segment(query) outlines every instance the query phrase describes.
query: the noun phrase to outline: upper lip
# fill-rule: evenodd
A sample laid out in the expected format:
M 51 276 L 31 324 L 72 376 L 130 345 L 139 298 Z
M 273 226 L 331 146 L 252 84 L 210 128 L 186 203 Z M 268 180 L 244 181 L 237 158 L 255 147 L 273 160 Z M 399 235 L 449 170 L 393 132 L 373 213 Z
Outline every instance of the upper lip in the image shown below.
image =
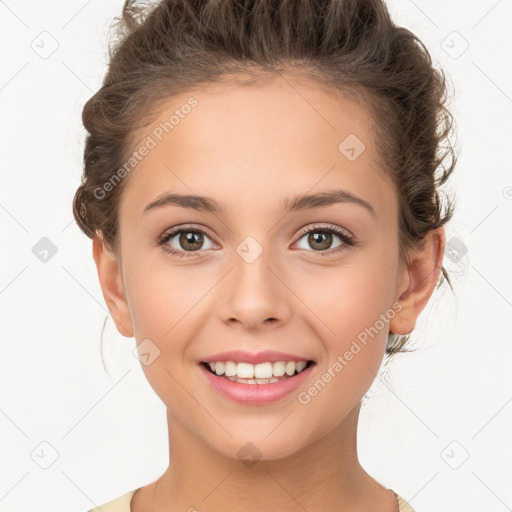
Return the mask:
M 310 359 L 304 357 L 286 353 L 274 351 L 264 351 L 255 353 L 239 350 L 230 351 L 219 353 L 208 356 L 201 360 L 201 362 L 223 362 L 227 361 L 242 362 L 256 364 L 265 362 L 288 361 L 300 362 L 301 361 L 310 361 Z

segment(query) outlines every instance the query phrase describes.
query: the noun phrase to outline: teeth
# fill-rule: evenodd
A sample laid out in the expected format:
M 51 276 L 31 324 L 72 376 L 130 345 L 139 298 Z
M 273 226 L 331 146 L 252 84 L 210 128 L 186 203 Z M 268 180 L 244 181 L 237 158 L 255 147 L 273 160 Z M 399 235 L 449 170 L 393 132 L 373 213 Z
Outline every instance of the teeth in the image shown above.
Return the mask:
M 301 361 L 297 363 L 296 364 L 296 369 L 299 374 L 307 365 L 307 361 Z
M 273 363 L 269 362 L 265 362 L 265 363 L 258 364 L 254 366 L 254 377 L 257 379 L 263 379 L 272 377 L 273 373 Z
M 286 362 L 285 370 L 286 374 L 292 376 L 295 370 L 295 363 L 293 362 L 288 362 L 287 364 Z
M 251 383 L 266 383 L 268 382 L 259 382 L 260 380 L 265 381 L 277 377 L 281 377 L 285 375 L 290 376 L 303 371 L 307 364 L 307 361 L 293 362 L 294 361 L 287 362 L 283 361 L 258 363 L 254 365 L 249 363 L 242 362 L 238 363 L 231 361 L 221 362 L 217 361 L 208 363 L 211 370 L 217 375 L 223 375 L 231 380 L 244 379 L 250 379 L 249 381 L 245 380 L 242 382 Z
M 231 361 L 226 361 L 224 365 L 224 373 L 226 377 L 231 376 L 236 376 L 237 374 L 237 364 Z
M 268 379 L 241 379 L 237 377 L 233 376 L 229 377 L 225 377 L 229 380 L 233 382 L 237 382 L 245 384 L 265 384 L 277 382 L 284 379 L 280 378 L 274 377 L 272 377 Z
M 253 365 L 249 363 L 238 363 L 236 373 L 237 377 L 241 378 L 250 379 L 254 378 L 255 374 L 255 365 Z M 259 378 L 263 378 L 263 376 L 259 374 Z
M 278 362 L 274 362 L 272 366 L 273 366 L 273 375 L 276 377 L 284 376 L 285 372 L 286 363 L 282 361 Z
M 221 375 L 224 374 L 224 363 L 222 362 L 216 362 L 215 365 L 215 372 L 217 375 Z

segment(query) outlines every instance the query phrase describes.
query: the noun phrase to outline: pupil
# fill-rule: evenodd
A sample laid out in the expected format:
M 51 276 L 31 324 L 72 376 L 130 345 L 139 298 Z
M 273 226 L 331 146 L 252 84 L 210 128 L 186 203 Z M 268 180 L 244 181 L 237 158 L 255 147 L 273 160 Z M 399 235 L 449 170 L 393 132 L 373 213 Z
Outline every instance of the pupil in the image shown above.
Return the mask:
M 186 232 L 181 235 L 180 239 L 180 243 L 184 249 L 188 249 L 186 248 L 193 250 L 198 248 L 202 245 L 202 241 L 203 235 L 199 232 Z M 199 245 L 194 248 L 194 244 Z
M 320 243 L 319 249 L 328 249 L 332 242 L 332 233 L 315 232 L 311 232 L 309 236 L 309 242 L 313 248 L 315 243 Z

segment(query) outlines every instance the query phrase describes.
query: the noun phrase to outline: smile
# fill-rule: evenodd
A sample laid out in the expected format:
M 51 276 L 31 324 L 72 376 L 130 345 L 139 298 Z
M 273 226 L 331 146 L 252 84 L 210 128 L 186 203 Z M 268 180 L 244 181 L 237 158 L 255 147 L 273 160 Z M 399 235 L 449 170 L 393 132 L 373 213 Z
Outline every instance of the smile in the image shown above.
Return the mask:
M 254 364 L 245 362 L 223 361 L 218 361 L 214 362 L 203 362 L 206 368 L 213 374 L 231 381 L 246 384 L 265 384 L 278 382 L 299 374 L 314 363 L 311 361 L 285 361 L 265 362 Z
M 264 405 L 283 399 L 291 394 L 309 378 L 316 364 L 312 361 L 278 361 L 253 364 L 241 362 L 227 361 L 202 362 L 198 365 L 209 386 L 221 396 L 241 404 L 252 405 Z

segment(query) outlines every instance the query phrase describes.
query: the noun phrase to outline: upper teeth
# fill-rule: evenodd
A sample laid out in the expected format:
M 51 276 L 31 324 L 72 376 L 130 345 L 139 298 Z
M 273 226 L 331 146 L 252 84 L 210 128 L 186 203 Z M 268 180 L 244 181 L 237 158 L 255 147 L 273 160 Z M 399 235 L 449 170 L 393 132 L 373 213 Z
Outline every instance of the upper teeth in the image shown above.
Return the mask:
M 296 369 L 299 374 L 306 366 L 308 361 L 292 362 L 279 361 L 275 362 L 266 362 L 253 365 L 253 364 L 243 362 L 237 363 L 230 360 L 225 362 L 210 362 L 208 363 L 212 371 L 219 375 L 225 374 L 226 377 L 235 376 L 248 379 L 259 378 L 263 379 L 267 378 L 283 376 L 285 373 L 290 376 L 294 374 Z

